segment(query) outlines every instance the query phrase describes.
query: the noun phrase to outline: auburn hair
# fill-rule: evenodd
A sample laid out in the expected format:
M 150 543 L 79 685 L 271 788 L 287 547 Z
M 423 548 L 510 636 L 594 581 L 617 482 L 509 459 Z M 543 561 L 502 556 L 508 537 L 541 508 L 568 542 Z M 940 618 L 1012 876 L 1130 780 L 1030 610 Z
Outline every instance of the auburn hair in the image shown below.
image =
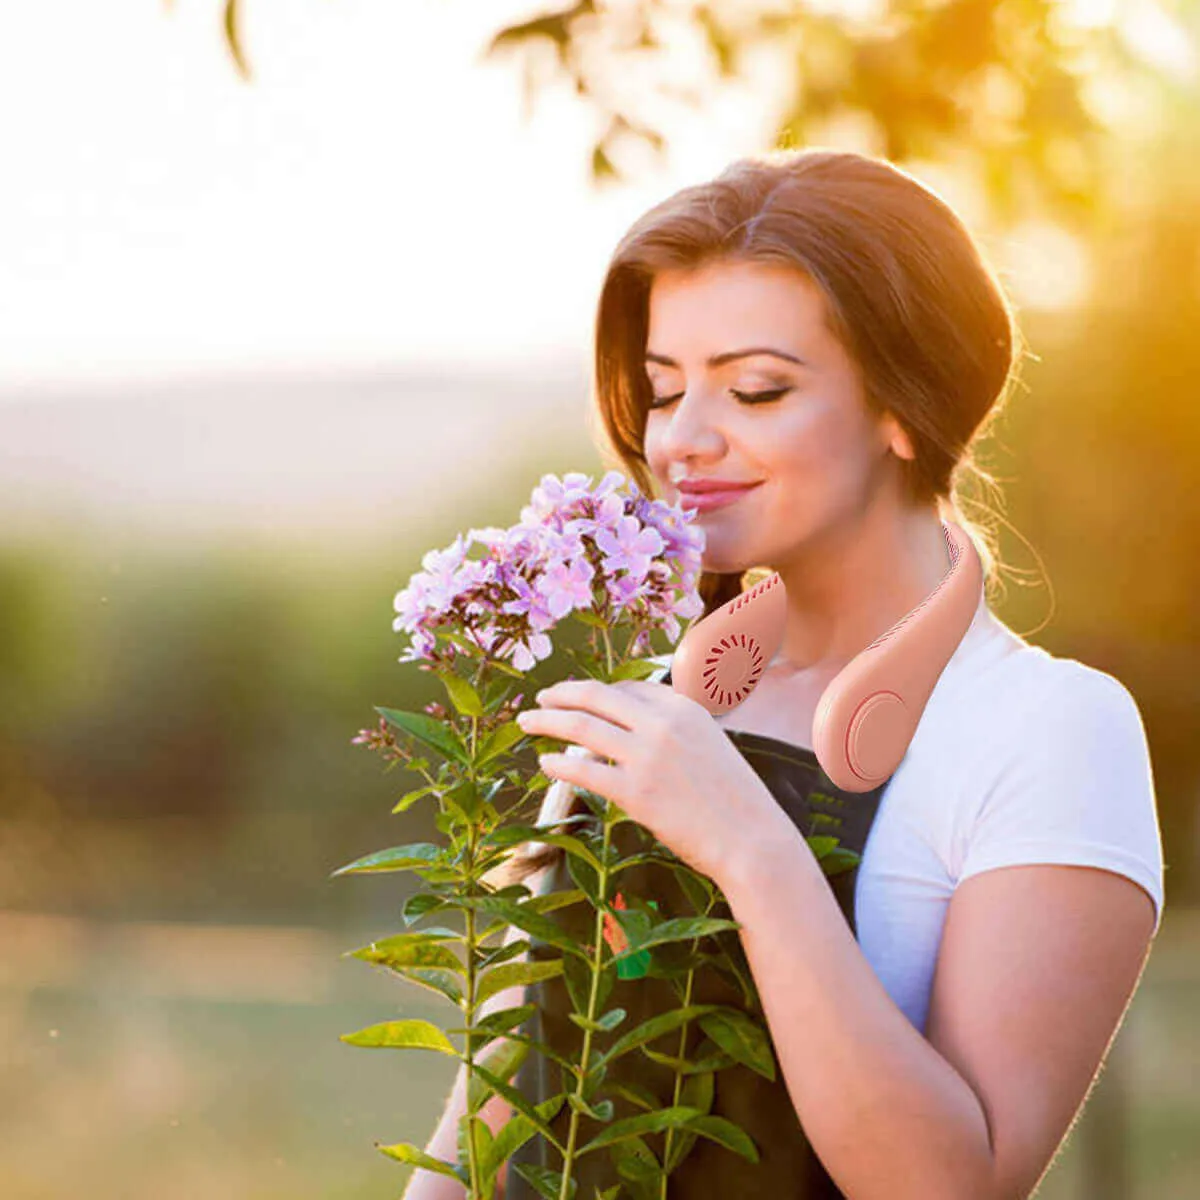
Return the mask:
M 682 188 L 650 209 L 631 226 L 614 250 L 601 289 L 595 321 L 594 396 L 608 449 L 646 495 L 656 492 L 643 449 L 651 385 L 644 366 L 652 281 L 659 270 L 700 267 L 722 260 L 792 266 L 822 290 L 831 330 L 860 368 L 867 405 L 878 414 L 890 412 L 908 435 L 916 458 L 900 460 L 906 494 L 912 504 L 935 503 L 941 516 L 958 522 L 977 545 L 990 590 L 998 579 L 993 529 L 965 517 L 967 479 L 994 489 L 996 481 L 976 462 L 973 446 L 1000 411 L 1016 377 L 1020 337 L 1012 306 L 977 242 L 951 208 L 928 187 L 886 160 L 846 151 L 807 149 L 739 158 L 712 180 Z M 747 575 L 702 572 L 698 585 L 706 614 L 758 581 Z

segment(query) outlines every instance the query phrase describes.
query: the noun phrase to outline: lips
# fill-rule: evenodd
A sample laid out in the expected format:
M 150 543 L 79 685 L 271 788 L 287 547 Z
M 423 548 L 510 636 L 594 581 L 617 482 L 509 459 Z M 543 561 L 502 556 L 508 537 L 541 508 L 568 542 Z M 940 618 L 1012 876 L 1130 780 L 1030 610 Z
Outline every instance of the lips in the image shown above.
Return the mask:
M 682 495 L 700 495 L 715 492 L 730 492 L 748 490 L 758 483 L 741 483 L 737 481 L 713 480 L 697 480 L 690 482 L 681 482 L 676 486 Z
M 705 491 L 693 491 L 681 490 L 680 495 L 680 502 L 686 508 L 694 509 L 698 512 L 702 513 L 737 502 L 748 493 L 757 488 L 759 483 Z

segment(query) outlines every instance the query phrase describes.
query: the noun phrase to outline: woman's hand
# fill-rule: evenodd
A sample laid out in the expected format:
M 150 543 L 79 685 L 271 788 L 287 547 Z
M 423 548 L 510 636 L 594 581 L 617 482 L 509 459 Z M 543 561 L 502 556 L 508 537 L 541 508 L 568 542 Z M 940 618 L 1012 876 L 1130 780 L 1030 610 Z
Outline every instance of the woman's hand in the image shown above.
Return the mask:
M 609 684 L 593 680 L 562 681 L 536 694 L 538 708 L 519 713 L 517 722 L 526 733 L 556 738 L 582 746 L 597 757 L 544 754 L 538 760 L 547 775 L 604 796 L 653 833 L 678 856 L 722 885 L 724 875 L 753 860 L 763 842 L 796 832 L 765 785 L 703 706 L 661 684 L 627 679 Z

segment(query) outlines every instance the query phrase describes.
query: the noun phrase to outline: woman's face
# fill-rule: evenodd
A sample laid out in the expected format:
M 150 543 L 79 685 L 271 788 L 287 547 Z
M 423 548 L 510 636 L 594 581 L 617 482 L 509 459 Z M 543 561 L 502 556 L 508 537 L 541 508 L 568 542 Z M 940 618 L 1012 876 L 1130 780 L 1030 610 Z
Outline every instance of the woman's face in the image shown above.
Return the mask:
M 854 520 L 868 504 L 899 493 L 898 463 L 888 446 L 901 432 L 890 416 L 880 419 L 867 409 L 857 366 L 826 325 L 824 297 L 802 272 L 783 266 L 727 261 L 698 268 L 663 271 L 654 278 L 650 296 L 646 367 L 653 393 L 645 431 L 646 460 L 666 499 L 691 507 L 691 499 L 677 490 L 672 475 L 759 484 L 734 502 L 694 517 L 706 532 L 705 570 L 733 572 L 755 565 L 776 566 L 839 522 Z

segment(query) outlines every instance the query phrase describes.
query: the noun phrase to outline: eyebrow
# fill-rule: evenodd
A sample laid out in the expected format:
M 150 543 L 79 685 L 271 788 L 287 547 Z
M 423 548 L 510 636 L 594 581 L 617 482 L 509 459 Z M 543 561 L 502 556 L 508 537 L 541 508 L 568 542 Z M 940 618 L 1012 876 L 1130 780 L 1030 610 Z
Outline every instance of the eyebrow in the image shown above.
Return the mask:
M 806 360 L 787 352 L 769 347 L 752 347 L 724 352 L 709 357 L 706 361 L 708 366 L 717 367 L 738 359 L 758 355 L 768 355 L 801 365 L 808 365 Z M 645 355 L 645 361 L 657 363 L 669 367 L 679 367 L 678 363 L 668 356 L 649 351 Z

